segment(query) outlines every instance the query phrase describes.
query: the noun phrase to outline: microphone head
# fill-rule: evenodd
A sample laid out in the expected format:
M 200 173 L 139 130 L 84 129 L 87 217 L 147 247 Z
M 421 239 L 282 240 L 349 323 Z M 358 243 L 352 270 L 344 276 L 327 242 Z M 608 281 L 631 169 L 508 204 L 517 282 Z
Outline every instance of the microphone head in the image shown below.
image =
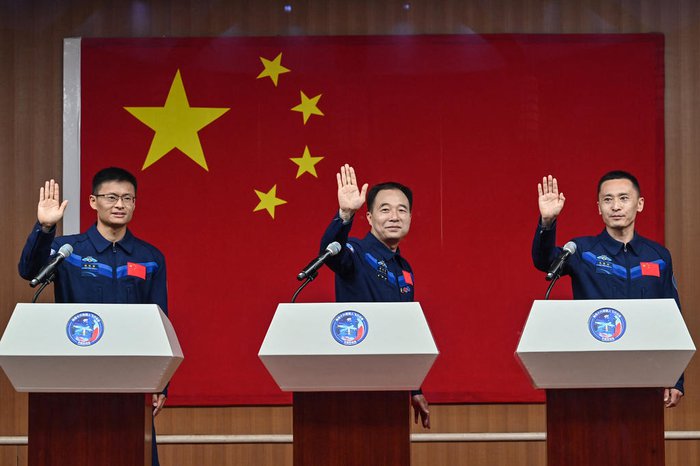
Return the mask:
M 577 248 L 576 242 L 570 241 L 563 246 L 563 250 L 571 255 L 572 255 L 576 252 Z
M 330 253 L 331 257 L 337 254 L 341 251 L 342 248 L 339 242 L 336 241 L 331 243 L 327 246 L 326 251 Z
M 64 257 L 64 259 L 71 255 L 73 251 L 73 247 L 69 244 L 64 244 L 64 245 L 60 247 L 57 253 L 58 254 Z

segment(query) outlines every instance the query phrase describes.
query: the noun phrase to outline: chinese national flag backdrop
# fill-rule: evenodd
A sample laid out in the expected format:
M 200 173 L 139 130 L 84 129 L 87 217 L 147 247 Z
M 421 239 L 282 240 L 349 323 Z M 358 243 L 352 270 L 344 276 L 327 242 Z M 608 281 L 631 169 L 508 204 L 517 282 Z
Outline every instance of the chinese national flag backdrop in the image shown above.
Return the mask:
M 319 239 L 337 209 L 335 172 L 346 161 L 356 168 L 359 184 L 396 180 L 414 188 L 412 231 L 400 247 L 414 268 L 416 292 L 441 352 L 423 387 L 431 402 L 522 402 L 543 400 L 515 359 L 514 352 L 532 301 L 542 298 L 547 284 L 531 263 L 530 248 L 538 217 L 536 184 L 546 174 L 555 174 L 568 201 L 559 222 L 559 245 L 576 236 L 600 233 L 602 226 L 596 205 L 596 182 L 605 171 L 627 169 L 638 175 L 646 202 L 637 227 L 643 235 L 663 242 L 663 37 L 659 35 L 472 35 L 462 36 L 307 37 L 180 39 L 83 39 L 81 50 L 81 196 L 86 201 L 92 174 L 106 166 L 123 166 L 138 176 L 139 188 L 132 232 L 162 250 L 167 259 L 170 315 L 186 357 L 171 384 L 170 404 L 199 405 L 289 403 L 289 394 L 280 392 L 256 355 L 278 302 L 288 302 L 297 286 L 296 273 L 318 253 Z M 303 291 L 299 301 L 334 301 L 332 272 L 323 268 L 318 279 Z M 362 237 L 369 229 L 363 212 L 357 212 L 352 234 Z M 86 202 L 81 202 L 81 224 L 85 229 L 96 219 Z M 570 298 L 568 278 L 556 287 L 553 298 Z M 362 378 L 362 367 L 351 368 Z

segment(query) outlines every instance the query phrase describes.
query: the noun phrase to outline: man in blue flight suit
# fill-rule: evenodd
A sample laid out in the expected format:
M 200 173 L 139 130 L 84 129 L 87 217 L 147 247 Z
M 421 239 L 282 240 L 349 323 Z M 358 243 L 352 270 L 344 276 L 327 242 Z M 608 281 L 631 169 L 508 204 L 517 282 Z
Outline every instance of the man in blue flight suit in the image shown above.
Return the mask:
M 359 189 L 353 167 L 346 164 L 340 168 L 337 178 L 339 210 L 324 234 L 321 243 L 321 253 L 335 240 L 344 246 L 338 254 L 328 259 L 326 263 L 335 273 L 336 302 L 413 302 L 414 292 L 413 272 L 407 260 L 400 255 L 399 243 L 409 232 L 411 220 L 412 194 L 410 189 L 398 183 L 390 182 L 374 186 L 367 192 L 368 184 Z M 371 231 L 362 239 L 348 238 L 355 212 L 364 204 L 367 198 L 367 218 Z M 423 427 L 430 428 L 429 406 L 424 396 L 420 390 L 411 393 L 411 403 L 414 409 L 414 419 L 417 424 L 420 415 Z
M 59 303 L 126 303 L 157 304 L 167 314 L 166 270 L 164 256 L 157 248 L 133 236 L 127 227 L 132 218 L 135 208 L 137 182 L 134 176 L 124 169 L 112 167 L 101 170 L 93 177 L 92 192 L 89 198 L 90 205 L 97 214 L 97 221 L 84 234 L 56 237 L 56 225 L 63 217 L 68 201 L 60 202 L 59 184 L 53 180 L 46 181 L 40 192 L 37 214 L 37 222 L 26 243 L 19 262 L 19 275 L 30 281 L 47 261 L 51 254 L 65 244 L 73 246 L 73 253 L 57 267 L 54 285 L 55 301 Z M 153 417 L 163 409 L 167 393 L 153 394 Z M 153 437 L 152 464 L 159 465 L 154 430 Z
M 635 230 L 636 215 L 643 210 L 644 202 L 637 179 L 629 173 L 622 171 L 611 171 L 604 175 L 598 182 L 598 209 L 606 228 L 599 235 L 575 238 L 577 249 L 564 265 L 563 273 L 571 276 L 574 299 L 633 299 L 674 298 L 680 307 L 680 303 L 673 272 L 670 252 L 659 244 L 637 234 Z M 550 175 L 538 183 L 540 220 L 532 245 L 532 256 L 534 264 L 539 270 L 546 271 L 550 265 L 563 251 L 556 246 L 556 220 L 563 208 L 565 201 L 564 193 L 559 191 L 557 180 Z M 664 402 L 666 407 L 676 407 L 683 395 L 683 374 L 674 387 L 665 389 Z

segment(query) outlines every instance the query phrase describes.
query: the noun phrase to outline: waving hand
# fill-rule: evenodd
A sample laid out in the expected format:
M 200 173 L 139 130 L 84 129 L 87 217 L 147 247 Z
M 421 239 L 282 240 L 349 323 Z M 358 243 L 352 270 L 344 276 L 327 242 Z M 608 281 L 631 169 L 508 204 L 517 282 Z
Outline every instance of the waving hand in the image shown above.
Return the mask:
M 538 183 L 538 190 L 539 196 L 538 200 L 539 208 L 543 226 L 548 227 L 552 225 L 564 207 L 565 199 L 563 192 L 559 192 L 557 180 L 550 175 L 543 178 L 542 183 Z
M 37 211 L 37 218 L 42 227 L 45 231 L 49 230 L 63 218 L 64 212 L 68 203 L 67 199 L 60 203 L 60 191 L 59 184 L 52 179 L 50 181 L 46 181 L 44 187 L 40 188 L 40 193 Z
M 341 218 L 345 221 L 349 220 L 359 208 L 363 205 L 365 201 L 368 184 L 365 183 L 360 190 L 357 183 L 354 168 L 346 164 L 340 168 L 340 172 L 336 175 L 338 187 L 338 199 Z

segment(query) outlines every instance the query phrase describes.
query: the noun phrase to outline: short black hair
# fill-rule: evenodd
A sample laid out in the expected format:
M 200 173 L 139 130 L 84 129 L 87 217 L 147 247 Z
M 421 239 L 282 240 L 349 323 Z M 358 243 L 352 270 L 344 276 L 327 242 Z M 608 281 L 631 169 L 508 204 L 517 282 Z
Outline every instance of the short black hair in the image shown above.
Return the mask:
M 636 177 L 630 173 L 622 170 L 614 170 L 608 172 L 601 177 L 598 183 L 597 191 L 597 195 L 599 195 L 603 183 L 610 180 L 625 179 L 629 180 L 633 185 L 637 192 L 640 197 L 641 195 L 641 191 L 639 183 Z
M 385 182 L 372 186 L 369 190 L 367 196 L 367 208 L 369 212 L 371 212 L 377 195 L 380 191 L 385 190 L 399 190 L 407 197 L 409 205 L 408 206 L 410 212 L 412 208 L 413 195 L 411 189 L 404 185 L 397 182 L 389 182 Z
M 137 181 L 134 175 L 124 169 L 116 167 L 108 167 L 97 172 L 94 176 L 92 182 L 92 193 L 97 194 L 98 189 L 103 183 L 112 181 L 123 182 L 128 182 L 132 184 L 134 188 L 134 194 L 136 194 L 137 186 Z

